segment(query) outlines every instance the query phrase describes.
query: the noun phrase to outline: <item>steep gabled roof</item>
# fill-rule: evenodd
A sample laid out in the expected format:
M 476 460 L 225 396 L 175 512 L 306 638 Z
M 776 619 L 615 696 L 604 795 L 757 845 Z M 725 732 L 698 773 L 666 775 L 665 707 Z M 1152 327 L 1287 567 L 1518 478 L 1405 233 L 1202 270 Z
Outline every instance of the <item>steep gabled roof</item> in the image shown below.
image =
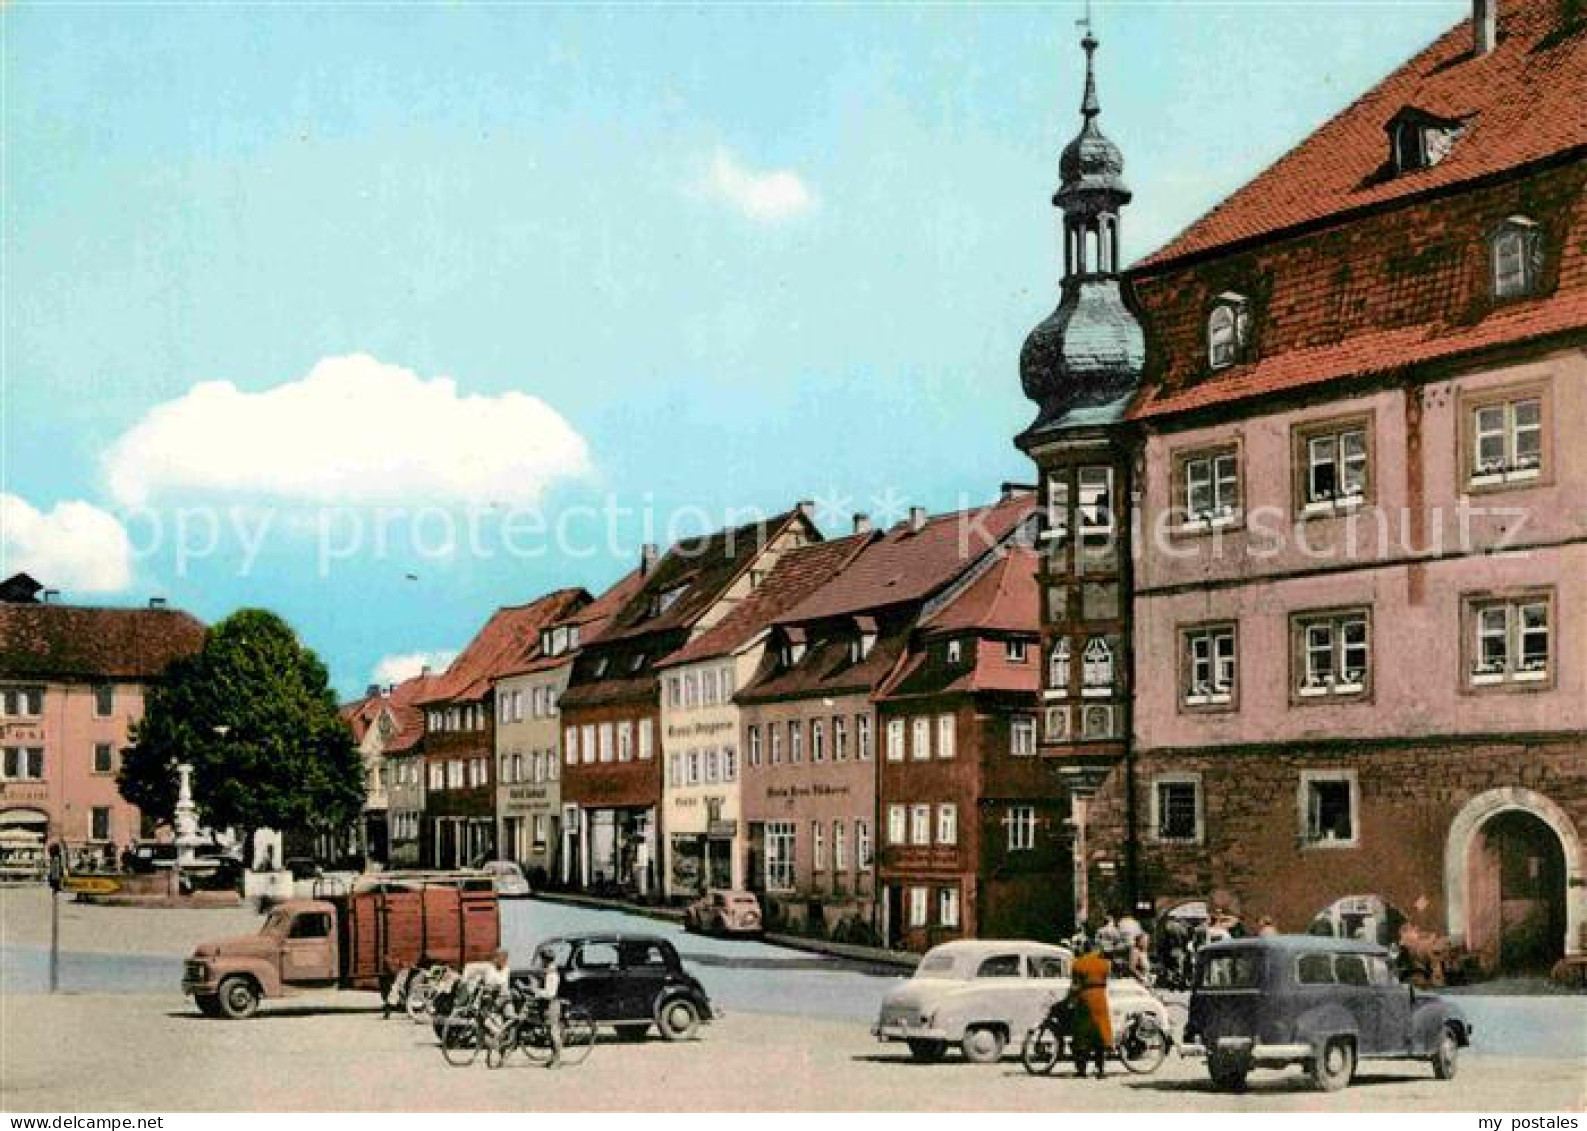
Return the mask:
M 1153 274 L 1173 263 L 1363 209 L 1480 179 L 1580 149 L 1587 138 L 1587 20 L 1564 27 L 1562 0 L 1503 0 L 1499 5 L 1499 41 L 1489 54 L 1474 56 L 1472 21 L 1457 25 L 1159 250 L 1137 263 L 1131 274 Z M 1444 159 L 1429 168 L 1391 176 L 1387 124 L 1407 108 L 1464 124 L 1464 132 Z
M 829 583 L 861 552 L 874 535 L 855 535 L 827 542 L 812 543 L 783 553 L 777 564 L 758 588 L 719 623 L 664 659 L 658 666 L 672 666 L 730 654 L 759 635 L 781 614 L 796 605 L 822 584 Z
M 582 649 L 599 638 L 614 616 L 637 591 L 644 578 L 643 571 L 636 568 L 621 578 L 595 599 L 577 607 L 568 614 L 548 624 L 546 628 L 562 626 L 578 627 L 579 647 L 557 654 L 545 654 L 537 647 L 525 659 L 496 673 L 493 678 L 500 679 L 550 670 L 572 662 Z
M 391 714 L 396 730 L 382 749 L 386 755 L 404 752 L 412 747 L 423 734 L 423 715 L 417 704 L 418 700 L 428 693 L 438 678 L 427 674 L 410 678 L 382 691 L 378 691 L 343 706 L 340 711 L 353 733 L 355 743 L 361 743 L 368 731 L 385 712 Z
M 870 542 L 839 576 L 776 619 L 780 624 L 793 624 L 849 615 L 922 600 L 941 590 L 1033 513 L 1035 502 L 1033 492 L 1021 490 L 984 507 L 929 517 L 918 531 L 903 522 Z
M 991 566 L 967 586 L 921 622 L 920 630 L 927 634 L 965 630 L 1036 634 L 1040 626 L 1040 590 L 1036 579 L 1040 558 L 1035 551 L 1026 547 L 1014 546 L 999 554 Z
M 738 692 L 736 700 L 742 704 L 825 695 L 867 693 L 885 679 L 907 647 L 910 627 L 905 622 L 882 630 L 868 654 L 857 662 L 852 658 L 849 634 L 828 634 L 813 642 L 803 657 L 791 667 L 763 666 L 766 673 Z
M 564 588 L 552 592 L 525 605 L 498 609 L 447 669 L 425 692 L 419 703 L 468 702 L 482 698 L 488 692 L 492 678 L 523 664 L 538 651 L 540 630 L 566 616 L 587 594 L 580 588 Z
M 107 608 L 35 603 L 0 603 L 0 678 L 113 679 L 143 681 L 158 677 L 172 660 L 198 652 L 203 646 L 206 626 L 185 611 L 162 608 Z

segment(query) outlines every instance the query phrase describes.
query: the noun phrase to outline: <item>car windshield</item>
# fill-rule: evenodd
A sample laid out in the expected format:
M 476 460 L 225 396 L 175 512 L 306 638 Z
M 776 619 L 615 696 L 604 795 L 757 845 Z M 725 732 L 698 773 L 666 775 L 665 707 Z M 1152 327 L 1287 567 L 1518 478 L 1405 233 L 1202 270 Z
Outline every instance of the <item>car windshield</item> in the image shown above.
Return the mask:
M 1216 954 L 1207 958 L 1203 967 L 1199 988 L 1211 990 L 1232 989 L 1250 989 L 1259 987 L 1262 963 L 1260 954 L 1252 951 L 1235 951 L 1237 952 Z
M 269 914 L 261 928 L 261 934 L 274 935 L 285 935 L 291 915 L 283 910 L 274 910 Z
M 927 954 L 916 968 L 914 977 L 919 978 L 951 979 L 959 976 L 954 958 L 951 954 Z

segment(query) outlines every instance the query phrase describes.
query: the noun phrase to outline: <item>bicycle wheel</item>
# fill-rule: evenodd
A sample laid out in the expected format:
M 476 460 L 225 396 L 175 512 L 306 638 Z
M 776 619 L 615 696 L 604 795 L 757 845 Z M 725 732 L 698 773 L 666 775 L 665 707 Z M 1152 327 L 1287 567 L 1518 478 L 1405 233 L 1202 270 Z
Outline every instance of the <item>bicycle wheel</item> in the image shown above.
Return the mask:
M 405 987 L 403 1004 L 407 1014 L 413 1022 L 422 1024 L 430 1013 L 436 990 L 436 983 L 427 970 L 416 970 L 410 976 Z
M 1024 1040 L 1021 1051 L 1021 1060 L 1027 1072 L 1033 1075 L 1049 1075 L 1061 1057 L 1063 1044 L 1062 1037 L 1048 1025 L 1042 1024 L 1029 1031 Z
M 518 1045 L 530 1062 L 536 1064 L 543 1064 L 549 1061 L 552 1053 L 549 1034 L 545 1024 L 542 1019 L 533 1019 L 523 1023 Z
M 1167 1055 L 1169 1040 L 1155 1017 L 1148 1014 L 1143 1014 L 1132 1020 L 1118 1046 L 1118 1055 L 1127 1071 L 1137 1074 L 1151 1074 L 1160 1067 Z
M 565 1010 L 563 1022 L 563 1043 L 562 1062 L 572 1067 L 584 1062 L 594 1048 L 597 1038 L 597 1028 L 593 1019 L 587 1011 L 577 1006 Z
M 485 1018 L 481 1028 L 481 1041 L 483 1045 L 486 1066 L 493 1069 L 503 1067 L 519 1040 L 519 1029 L 516 1023 L 504 1017 Z
M 479 1054 L 482 1044 L 483 1028 L 477 1014 L 470 1012 L 461 1015 L 457 1014 L 450 1015 L 442 1024 L 441 1046 L 443 1057 L 453 1066 L 463 1067 L 472 1064 Z

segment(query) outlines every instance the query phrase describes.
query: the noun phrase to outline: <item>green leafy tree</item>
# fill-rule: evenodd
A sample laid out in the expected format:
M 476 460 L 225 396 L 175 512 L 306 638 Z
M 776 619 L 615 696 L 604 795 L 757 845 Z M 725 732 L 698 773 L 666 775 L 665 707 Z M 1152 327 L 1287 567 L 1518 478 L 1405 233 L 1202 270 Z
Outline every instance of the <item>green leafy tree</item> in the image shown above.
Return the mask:
M 279 616 L 264 610 L 242 609 L 209 629 L 201 652 L 174 661 L 147 694 L 143 718 L 133 727 L 117 782 L 124 798 L 158 820 L 171 821 L 178 793 L 175 766 L 186 761 L 193 766 L 193 791 L 201 822 L 213 828 L 231 827 L 249 837 L 262 826 L 286 831 L 343 828 L 359 815 L 366 795 L 363 768 L 348 727 L 341 720 L 325 667 Z

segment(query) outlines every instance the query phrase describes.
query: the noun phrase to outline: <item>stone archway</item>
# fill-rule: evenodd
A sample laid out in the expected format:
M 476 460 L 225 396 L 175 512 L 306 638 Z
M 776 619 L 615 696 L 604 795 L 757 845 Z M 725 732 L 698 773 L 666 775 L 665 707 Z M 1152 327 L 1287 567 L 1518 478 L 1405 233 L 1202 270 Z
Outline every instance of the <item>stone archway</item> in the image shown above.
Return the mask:
M 1474 904 L 1472 855 L 1485 839 L 1485 831 L 1494 819 L 1505 814 L 1523 814 L 1535 819 L 1557 838 L 1563 861 L 1563 927 L 1562 950 L 1567 957 L 1583 953 L 1584 898 L 1584 876 L 1581 844 L 1572 820 L 1556 803 L 1534 791 L 1518 787 L 1489 790 L 1470 799 L 1458 813 L 1447 835 L 1444 864 L 1444 883 L 1449 937 L 1453 943 L 1471 946 L 1473 921 L 1479 910 Z

